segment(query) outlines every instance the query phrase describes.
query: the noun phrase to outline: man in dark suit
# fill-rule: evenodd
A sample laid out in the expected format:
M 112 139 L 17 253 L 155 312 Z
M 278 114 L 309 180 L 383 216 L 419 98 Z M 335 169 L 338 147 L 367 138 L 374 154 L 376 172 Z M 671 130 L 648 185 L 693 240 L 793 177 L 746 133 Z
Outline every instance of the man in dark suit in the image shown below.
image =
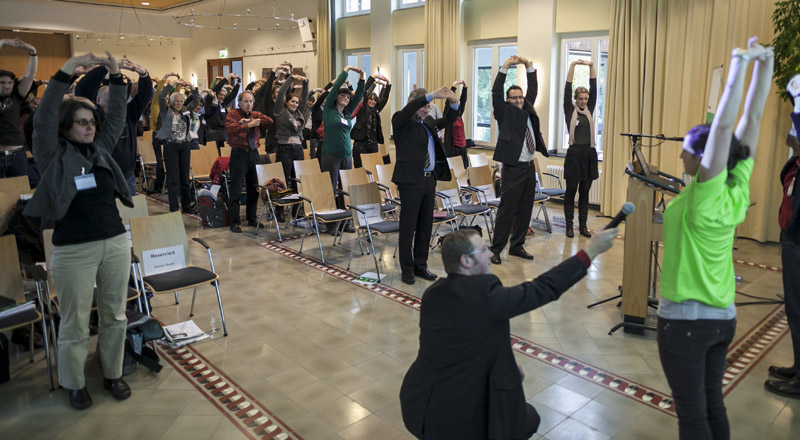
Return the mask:
M 431 93 L 420 87 L 410 93 L 407 105 L 392 116 L 393 137 L 396 145 L 397 159 L 392 179 L 397 186 L 402 204 L 399 223 L 399 260 L 402 271 L 402 281 L 407 284 L 413 284 L 416 276 L 432 281 L 437 277 L 427 269 L 428 250 L 433 220 L 434 196 L 437 180 L 450 180 L 451 176 L 442 144 L 436 132 L 454 122 L 457 116 L 458 102 L 453 92 L 445 86 Z M 441 119 L 434 119 L 428 116 L 432 99 L 447 99 L 450 105 Z
M 538 151 L 548 158 L 548 152 L 541 134 L 539 118 L 533 107 L 538 91 L 538 86 L 536 72 L 531 62 L 521 57 L 513 56 L 506 60 L 498 73 L 492 88 L 492 98 L 493 114 L 499 125 L 499 134 L 493 159 L 502 163 L 501 178 L 500 203 L 497 214 L 495 231 L 491 248 L 493 264 L 501 264 L 500 254 L 511 236 L 509 254 L 529 260 L 535 258 L 523 248 L 532 212 L 535 195 L 535 183 L 534 152 Z M 503 90 L 508 69 L 518 64 L 526 64 L 528 89 L 525 97 L 520 86 L 512 85 L 507 91 L 503 100 Z
M 441 248 L 442 258 L 448 277 L 433 284 L 423 295 L 420 316 L 420 347 L 418 357 L 407 372 L 400 391 L 401 410 L 405 426 L 417 438 L 429 440 L 444 439 L 527 439 L 535 433 L 540 420 L 536 410 L 526 402 L 519 368 L 516 363 L 510 343 L 510 318 L 530 311 L 558 298 L 585 275 L 592 259 L 612 246 L 617 229 L 613 228 L 596 234 L 583 250 L 532 281 L 505 288 L 498 278 L 490 272 L 489 250 L 475 230 L 458 230 L 447 235 Z

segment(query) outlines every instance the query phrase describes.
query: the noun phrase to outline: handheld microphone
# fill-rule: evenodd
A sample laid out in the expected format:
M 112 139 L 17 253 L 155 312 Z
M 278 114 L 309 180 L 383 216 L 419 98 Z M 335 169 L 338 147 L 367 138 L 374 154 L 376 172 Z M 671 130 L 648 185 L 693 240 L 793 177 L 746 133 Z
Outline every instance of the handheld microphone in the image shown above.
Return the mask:
M 635 205 L 630 202 L 625 202 L 622 207 L 620 211 L 603 230 L 617 227 L 627 216 L 635 211 Z

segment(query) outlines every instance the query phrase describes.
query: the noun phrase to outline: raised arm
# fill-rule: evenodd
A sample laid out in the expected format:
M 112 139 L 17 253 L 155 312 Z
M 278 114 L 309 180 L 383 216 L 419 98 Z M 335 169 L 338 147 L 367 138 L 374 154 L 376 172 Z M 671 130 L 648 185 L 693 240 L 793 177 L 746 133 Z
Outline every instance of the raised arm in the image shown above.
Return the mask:
M 118 61 L 106 50 L 107 58 L 97 58 L 98 62 L 103 64 L 109 70 L 109 98 L 108 107 L 102 129 L 98 130 L 95 140 L 95 144 L 100 148 L 104 148 L 111 152 L 115 147 L 125 125 L 127 92 L 127 86 L 121 75 Z
M 727 166 L 735 120 L 742 100 L 743 88 L 747 65 L 752 58 L 764 55 L 766 51 L 763 47 L 758 46 L 747 50 L 741 49 L 734 49 L 732 54 L 729 72 L 725 87 L 715 116 L 710 128 L 698 176 L 699 182 L 711 180 L 722 172 Z M 757 136 L 759 128 L 754 128 Z M 757 120 L 760 121 L 760 113 Z
M 331 88 L 333 92 L 332 97 L 334 98 L 329 100 L 325 100 L 323 110 L 332 110 L 336 108 L 336 98 L 338 94 L 341 87 L 344 83 L 347 78 L 347 75 L 350 70 L 355 69 L 351 66 L 347 66 L 337 77 L 334 82 Z M 351 98 L 351 102 L 353 101 Z
M 291 79 L 286 79 L 288 80 L 284 81 L 279 90 L 278 95 L 273 107 L 273 113 L 275 117 L 281 114 L 285 109 L 285 105 L 284 105 L 287 92 L 292 85 Z
M 589 110 L 593 115 L 596 106 L 597 98 L 597 76 L 595 68 L 593 62 L 587 63 L 590 68 L 590 76 L 589 83 L 590 81 L 589 92 L 589 99 L 587 105 Z
M 19 93 L 23 97 L 27 95 L 33 83 L 37 71 L 38 63 L 38 55 L 35 47 L 25 42 L 18 38 L 6 39 L 0 40 L 0 49 L 5 46 L 13 47 L 28 51 L 29 59 L 24 76 L 20 80 L 17 89 Z
M 750 158 L 754 158 L 757 151 L 760 125 L 772 78 L 774 65 L 774 56 L 773 47 L 763 48 L 762 55 L 755 57 L 755 63 L 742 115 L 736 129 L 736 136 L 742 145 L 749 147 Z
M 97 94 L 102 85 L 102 81 L 108 73 L 108 70 L 103 66 L 98 66 L 85 74 L 77 83 L 74 90 L 74 96 L 83 97 L 93 102 L 96 102 Z
M 386 80 L 386 84 L 382 89 L 379 97 L 379 101 L 376 106 L 378 112 L 382 111 L 386 104 L 388 103 L 391 89 L 391 83 Z
M 518 59 L 516 56 L 512 56 L 505 61 L 498 72 L 492 87 L 492 99 L 493 117 L 499 122 L 503 120 L 504 116 L 506 100 L 504 94 L 504 87 L 507 71 L 510 67 L 518 63 Z
M 298 108 L 301 114 L 306 115 L 308 109 L 309 87 L 309 83 L 307 78 L 299 75 L 294 75 L 296 79 L 301 79 L 303 83 L 302 86 L 300 101 Z
M 140 65 L 137 64 L 126 58 L 120 61 L 120 68 L 133 71 L 139 75 L 138 84 L 138 90 L 136 95 L 127 108 L 130 114 L 127 115 L 128 118 L 135 118 L 137 121 L 143 114 L 147 104 L 151 101 L 154 91 L 148 71 Z
M 359 73 L 359 79 L 355 93 L 348 104 L 344 110 L 345 114 L 352 114 L 353 110 L 357 107 L 365 93 L 365 84 L 364 73 L 361 69 L 356 69 Z

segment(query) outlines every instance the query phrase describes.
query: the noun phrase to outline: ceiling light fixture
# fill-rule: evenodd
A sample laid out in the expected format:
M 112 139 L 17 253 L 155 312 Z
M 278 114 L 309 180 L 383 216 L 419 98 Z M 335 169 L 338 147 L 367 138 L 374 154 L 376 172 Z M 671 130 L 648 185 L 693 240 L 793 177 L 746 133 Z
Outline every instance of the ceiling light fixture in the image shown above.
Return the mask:
M 179 24 L 190 27 L 205 29 L 230 30 L 239 30 L 256 31 L 275 30 L 277 31 L 299 29 L 298 20 L 294 18 L 293 12 L 289 18 L 276 16 L 274 7 L 272 16 L 264 15 L 252 14 L 249 8 L 245 10 L 245 14 L 221 13 L 195 14 L 193 7 L 188 14 L 177 15 L 173 13 L 172 18 Z M 238 20 L 242 20 L 246 23 L 242 25 L 238 22 L 234 22 L 231 26 L 222 24 L 222 18 L 230 18 Z M 265 26 L 261 24 L 260 20 L 270 20 L 275 22 L 274 26 Z M 281 28 L 280 22 L 289 22 L 289 26 Z M 216 18 L 217 23 L 213 24 L 214 18 Z

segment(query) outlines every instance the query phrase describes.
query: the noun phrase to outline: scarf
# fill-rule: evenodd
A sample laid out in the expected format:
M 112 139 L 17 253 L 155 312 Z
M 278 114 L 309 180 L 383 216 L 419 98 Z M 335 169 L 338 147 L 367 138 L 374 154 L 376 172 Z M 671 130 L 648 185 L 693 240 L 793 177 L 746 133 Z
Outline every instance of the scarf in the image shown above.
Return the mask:
M 574 111 L 571 118 L 569 126 L 569 145 L 574 145 L 574 137 L 575 129 L 577 125 L 578 121 L 578 113 L 580 113 L 587 117 L 589 122 L 590 136 L 590 145 L 593 149 L 595 147 L 595 143 L 593 119 L 591 112 L 587 108 L 581 111 L 578 106 L 574 106 Z

